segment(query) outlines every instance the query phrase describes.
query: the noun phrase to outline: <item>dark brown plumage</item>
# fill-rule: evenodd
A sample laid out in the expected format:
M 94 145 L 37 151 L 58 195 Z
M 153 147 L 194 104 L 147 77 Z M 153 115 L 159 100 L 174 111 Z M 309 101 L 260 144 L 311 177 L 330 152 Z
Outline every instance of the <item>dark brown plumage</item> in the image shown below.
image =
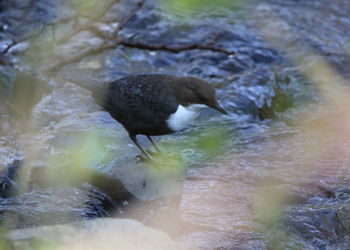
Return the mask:
M 103 89 L 93 95 L 100 98 L 99 104 L 115 119 L 122 124 L 129 134 L 130 137 L 143 153 L 147 155 L 146 151 L 139 145 L 136 139 L 136 135 L 140 134 L 145 135 L 151 140 L 152 144 L 156 146 L 150 136 L 170 134 L 176 132 L 178 127 L 182 125 L 182 119 L 186 121 L 195 116 L 204 107 L 211 107 L 227 115 L 226 111 L 221 108 L 216 99 L 215 89 L 208 83 L 200 79 L 192 77 L 178 77 L 169 75 L 153 74 L 146 74 L 144 75 L 135 75 L 127 76 L 111 82 Z M 186 110 L 189 107 L 195 107 L 191 109 Z M 197 111 L 196 107 L 201 107 Z

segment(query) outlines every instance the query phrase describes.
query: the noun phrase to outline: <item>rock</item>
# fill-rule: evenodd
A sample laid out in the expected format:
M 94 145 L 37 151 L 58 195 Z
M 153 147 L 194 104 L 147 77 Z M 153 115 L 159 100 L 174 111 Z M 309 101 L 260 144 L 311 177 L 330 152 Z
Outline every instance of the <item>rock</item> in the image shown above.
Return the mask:
M 121 211 L 126 201 L 131 199 L 147 201 L 162 198 L 175 197 L 178 205 L 181 196 L 185 170 L 181 164 L 179 169 L 175 168 L 169 168 L 169 161 L 165 162 L 161 158 L 158 166 L 149 166 L 149 164 L 141 163 L 130 153 L 139 153 L 138 149 L 131 142 L 124 128 L 106 112 L 98 111 L 100 108 L 91 97 L 89 91 L 70 82 L 64 83 L 58 80 L 51 92 L 43 96 L 33 109 L 33 116 L 34 130 L 21 136 L 20 141 L 24 148 L 25 154 L 25 160 L 17 175 L 18 193 L 3 209 L 17 215 L 18 219 L 9 218 L 7 224 L 16 224 L 30 226 L 51 223 L 64 222 L 87 216 L 95 217 L 107 214 L 105 204 L 115 210 Z M 24 211 L 11 208 L 11 204 L 22 203 L 22 200 L 31 200 L 31 206 L 25 209 L 32 211 L 32 216 L 25 221 Z M 80 64 L 80 68 L 95 68 L 100 65 L 99 61 L 91 60 L 84 64 Z M 51 203 L 56 200 L 61 200 L 61 204 Z M 84 83 L 92 80 L 83 78 Z M 82 198 L 76 197 L 76 193 L 80 194 Z M 62 212 L 58 207 L 63 207 Z
M 80 53 L 88 48 L 98 48 L 98 47 L 103 45 L 103 39 L 99 37 L 96 37 L 96 35 L 89 31 L 82 31 L 82 32 L 75 34 L 74 35 L 74 36 L 70 38 L 69 43 L 57 46 L 55 52 L 58 55 L 69 58 L 71 55 L 75 54 Z
M 186 244 L 174 241 L 165 233 L 145 226 L 139 222 L 128 219 L 96 219 L 94 220 L 84 221 L 72 224 L 39 227 L 35 228 L 22 229 L 11 231 L 5 234 L 5 238 L 9 240 L 12 244 L 12 249 L 25 250 L 54 247 L 56 249 L 65 249 L 69 250 L 80 249 L 99 249 L 103 250 L 114 249 L 126 249 L 130 250 L 147 249 L 153 250 L 160 249 L 196 249 L 196 248 Z
M 15 181 L 15 175 L 17 170 L 21 163 L 19 159 L 18 152 L 14 148 L 7 146 L 0 146 L 0 197 L 4 198 L 8 196 L 8 193 L 14 185 Z
M 14 84 L 16 77 L 16 73 L 13 68 L 4 66 L 0 66 L 0 197 L 6 197 L 8 192 L 12 186 L 14 181 L 14 174 L 16 170 L 19 165 L 19 154 L 16 148 L 15 142 L 13 136 L 16 131 L 11 125 L 11 119 L 12 119 L 10 110 L 12 105 L 12 99 Z
M 8 99 L 12 93 L 13 87 L 13 83 L 15 82 L 16 74 L 15 70 L 11 67 L 4 66 L 0 66 L 0 98 L 1 96 L 0 104 L 2 103 L 4 99 Z
M 158 163 L 156 158 L 154 165 L 134 162 L 126 159 L 123 162 L 117 159 L 113 162 L 111 162 L 109 167 L 111 176 L 121 181 L 127 190 L 128 190 L 139 199 L 145 201 L 154 200 L 160 198 L 176 198 L 180 199 L 183 191 L 183 184 L 185 180 L 186 170 L 182 162 L 171 158 L 171 156 L 163 156 L 168 159 L 161 159 Z
M 86 69 L 91 70 L 100 69 L 102 66 L 101 62 L 97 60 L 93 60 L 85 62 L 84 59 L 83 61 L 79 63 L 79 68 L 82 69 Z
M 88 91 L 72 83 L 66 83 L 63 87 L 55 89 L 49 94 L 43 97 L 33 110 L 33 117 L 38 127 L 45 126 L 51 123 L 51 126 L 40 130 L 35 134 L 23 138 L 24 144 L 30 149 L 28 155 L 34 155 L 35 160 L 31 160 L 25 167 L 29 171 L 26 178 L 28 183 L 39 182 L 43 184 L 42 180 L 46 180 L 46 186 L 50 181 L 57 182 L 53 179 L 43 178 L 39 176 L 49 176 L 47 170 L 54 169 L 59 169 L 64 172 L 72 168 L 70 159 L 85 158 L 85 161 L 73 161 L 74 168 L 83 169 L 91 174 L 101 176 L 97 179 L 114 179 L 116 183 L 121 182 L 126 189 L 141 200 L 150 200 L 171 195 L 181 196 L 182 186 L 185 176 L 185 170 L 182 162 L 169 156 L 169 160 L 159 159 L 157 166 L 147 166 L 147 164 L 138 163 L 134 157 L 130 156 L 130 152 L 139 153 L 138 149 L 132 144 L 124 128 L 109 115 L 105 112 L 92 112 L 100 109 L 90 96 Z M 109 190 L 114 190 L 112 197 L 117 199 L 117 187 L 109 184 L 105 187 Z M 94 183 L 83 178 L 91 184 L 102 184 L 111 183 L 111 181 L 96 181 L 96 177 L 91 179 Z M 36 159 L 39 154 L 41 159 Z
M 130 155 L 130 152 L 139 153 L 138 149 L 131 143 L 125 130 L 108 113 L 100 111 L 91 113 L 81 113 L 74 109 L 73 114 L 63 118 L 60 122 L 52 124 L 32 134 L 23 135 L 21 140 L 26 152 L 25 157 L 26 159 L 18 174 L 18 185 L 27 193 L 36 192 L 36 188 L 45 189 L 50 188 L 54 190 L 61 187 L 78 188 L 85 183 L 89 183 L 93 188 L 97 189 L 114 202 L 122 202 L 130 199 L 147 201 L 162 198 L 175 198 L 180 200 L 185 173 L 185 168 L 181 163 L 174 159 L 172 164 L 159 158 L 159 164 L 155 166 L 137 161 L 134 156 Z M 74 203 L 75 199 L 72 199 L 73 203 L 67 205 L 68 209 L 72 209 L 84 215 L 85 211 L 83 205 L 76 209 Z M 55 111 L 58 101 L 53 104 L 51 110 Z M 47 203 L 43 201 L 40 207 L 45 207 Z M 35 207 L 31 211 L 43 210 Z M 54 193 L 47 198 L 53 199 Z
M 9 53 L 18 53 L 23 52 L 29 47 L 29 43 L 27 42 L 21 42 L 16 44 L 10 48 Z
M 95 27 L 105 36 L 113 37 L 112 36 L 113 34 L 115 29 L 113 28 L 116 28 L 112 26 L 112 25 L 100 22 L 96 22 L 98 23 L 95 23 Z
M 324 193 L 323 189 L 321 193 L 314 193 L 314 196 L 310 197 L 303 203 L 298 204 L 298 206 L 291 207 L 288 212 L 288 224 L 293 230 L 299 233 L 294 235 L 300 237 L 309 244 L 318 249 L 324 248 L 331 249 L 348 249 L 349 247 L 348 235 L 349 231 L 349 202 L 348 202 L 350 193 L 349 184 L 344 184 L 329 190 L 325 193 Z
M 82 113 L 74 113 L 77 109 L 71 115 L 64 118 L 56 124 L 52 123 L 50 127 L 46 127 L 31 133 L 23 134 L 20 139 L 25 154 L 23 163 L 16 176 L 16 189 L 15 196 L 10 198 L 2 205 L 2 211 L 7 211 L 5 223 L 11 225 L 30 226 L 51 223 L 65 222 L 78 219 L 82 217 L 94 217 L 108 214 L 107 207 L 118 213 L 124 205 L 124 201 L 135 197 L 116 179 L 97 169 L 103 164 L 110 162 L 115 156 L 119 149 L 118 145 L 123 135 L 119 133 L 121 127 L 106 112 Z M 58 109 L 60 103 L 57 99 L 51 106 L 53 111 Z M 41 117 L 50 116 L 50 113 L 40 112 Z M 56 116 L 60 116 L 58 111 Z
M 93 112 L 99 110 L 99 107 L 95 103 L 93 99 L 89 95 L 89 91 L 76 85 L 72 83 L 67 83 L 63 85 L 63 87 L 54 89 L 51 93 L 44 96 L 38 104 L 34 107 L 33 112 L 33 120 L 36 126 L 39 127 L 47 126 L 51 122 L 55 121 L 56 122 L 60 121 L 63 118 L 73 114 L 80 113 L 84 113 Z
M 296 230 L 300 231 L 305 239 L 312 241 L 317 238 L 322 239 L 327 239 L 330 243 L 335 243 L 339 236 L 336 229 L 338 222 L 336 216 L 336 211 L 332 208 L 327 208 L 309 207 L 302 211 L 294 211 L 291 215 L 291 224 Z
M 59 172 L 66 173 L 66 171 L 81 172 L 86 172 L 87 176 L 86 178 L 81 173 L 78 182 L 87 181 L 92 184 L 88 179 L 92 171 L 97 171 L 94 176 L 98 173 L 107 176 L 104 178 L 113 178 L 116 183 L 121 182 L 126 189 L 141 200 L 150 200 L 171 195 L 181 195 L 183 182 L 185 177 L 185 168 L 180 160 L 169 158 L 166 159 L 159 158 L 156 166 L 152 166 L 139 162 L 132 156 L 130 156 L 130 152 L 138 153 L 138 149 L 131 143 L 125 130 L 110 115 L 105 112 L 93 112 L 95 113 L 83 114 L 77 113 L 67 117 L 60 122 L 42 130 L 38 133 L 29 137 L 23 138 L 26 148 L 32 149 L 28 153 L 29 158 L 35 157 L 24 166 L 27 177 L 25 182 L 32 183 L 47 181 L 47 185 L 56 183 L 54 175 L 60 176 Z M 46 172 L 54 170 L 53 179 L 48 178 L 49 174 Z M 47 178 L 40 178 L 43 174 Z M 39 177 L 35 175 L 42 172 Z M 62 181 L 59 177 L 57 181 Z M 96 183 L 106 183 L 97 181 Z M 35 158 L 39 155 L 40 159 Z M 92 177 L 91 180 L 97 180 Z
M 115 212 L 115 215 L 119 215 L 124 204 L 110 199 L 104 192 L 88 184 L 83 184 L 74 186 L 65 185 L 48 187 L 48 188 L 37 186 L 32 188 L 26 192 L 17 188 L 5 199 L 1 199 L 1 215 L 0 217 L 3 227 L 8 229 L 21 228 L 70 222 L 88 218 L 93 218 L 105 216 L 109 216 L 111 211 Z
M 20 8 L 28 8 L 30 5 L 30 0 L 15 0 L 14 3 L 15 7 Z
M 337 215 L 341 223 L 344 227 L 347 233 L 349 233 L 350 231 L 350 202 L 348 201 L 341 206 L 337 209 Z
M 33 170 L 38 167 L 49 170 L 69 169 L 74 172 L 74 168 L 79 169 L 93 169 L 114 159 L 118 151 L 122 152 L 123 146 L 118 146 L 124 136 L 121 132 L 121 125 L 118 125 L 106 112 L 95 112 L 93 113 L 76 113 L 61 120 L 59 123 L 51 125 L 31 134 L 23 135 L 21 139 L 26 152 L 26 163 L 23 167 L 21 181 L 25 183 L 30 183 L 37 179 Z
M 0 163 L 1 171 L 3 171 L 6 167 L 7 166 L 11 164 L 15 161 L 17 155 L 17 151 L 13 148 L 8 146 L 0 146 Z

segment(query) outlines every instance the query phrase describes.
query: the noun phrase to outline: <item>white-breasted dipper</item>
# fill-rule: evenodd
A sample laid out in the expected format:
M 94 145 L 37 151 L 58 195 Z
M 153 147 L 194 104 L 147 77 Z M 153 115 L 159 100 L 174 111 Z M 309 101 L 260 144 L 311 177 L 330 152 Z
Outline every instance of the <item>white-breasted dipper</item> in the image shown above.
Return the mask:
M 215 90 L 210 84 L 200 79 L 193 77 L 178 77 L 170 75 L 160 74 L 145 74 L 141 75 L 131 75 L 110 82 L 100 90 L 92 92 L 95 98 L 100 100 L 99 103 L 110 115 L 124 126 L 128 133 L 130 138 L 143 153 L 148 157 L 148 153 L 144 150 L 138 142 L 136 136 L 140 134 L 146 136 L 154 146 L 158 150 L 158 148 L 150 136 L 155 136 L 171 134 L 186 128 L 191 122 L 199 116 L 200 111 L 206 108 L 213 108 L 225 114 L 228 114 L 217 102 Z

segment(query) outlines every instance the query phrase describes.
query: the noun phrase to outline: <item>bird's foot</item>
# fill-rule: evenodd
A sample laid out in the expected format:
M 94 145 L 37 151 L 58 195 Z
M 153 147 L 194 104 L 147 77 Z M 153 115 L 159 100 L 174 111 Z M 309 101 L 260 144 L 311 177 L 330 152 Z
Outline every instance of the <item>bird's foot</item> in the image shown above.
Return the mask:
M 151 151 L 149 150 L 145 150 L 145 152 L 141 154 L 136 156 L 137 163 L 138 162 L 150 162 L 157 156 L 158 152 Z
M 135 159 L 136 157 L 136 162 L 138 163 L 142 163 L 150 161 L 150 158 L 149 157 L 144 155 L 144 154 L 140 155 L 136 155 Z
M 154 163 L 157 163 L 162 157 L 162 153 L 152 151 L 148 150 L 145 150 L 146 154 L 143 154 L 145 153 L 136 156 L 136 159 L 137 163 L 146 163 L 156 167 L 159 165 Z

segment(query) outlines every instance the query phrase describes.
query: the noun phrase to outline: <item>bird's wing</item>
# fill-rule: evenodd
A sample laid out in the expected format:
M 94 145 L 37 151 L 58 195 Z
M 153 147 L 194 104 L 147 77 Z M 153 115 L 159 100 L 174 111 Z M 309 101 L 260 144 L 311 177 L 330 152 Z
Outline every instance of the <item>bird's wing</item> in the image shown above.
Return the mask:
M 106 100 L 104 106 L 107 110 L 119 117 L 127 117 L 138 120 L 153 121 L 168 119 L 169 114 L 176 112 L 178 105 L 176 98 L 170 94 L 160 81 L 152 85 L 150 79 L 144 79 L 141 82 L 139 78 L 134 80 L 129 78 L 123 79 L 112 82 L 109 87 L 109 91 L 107 93 Z

